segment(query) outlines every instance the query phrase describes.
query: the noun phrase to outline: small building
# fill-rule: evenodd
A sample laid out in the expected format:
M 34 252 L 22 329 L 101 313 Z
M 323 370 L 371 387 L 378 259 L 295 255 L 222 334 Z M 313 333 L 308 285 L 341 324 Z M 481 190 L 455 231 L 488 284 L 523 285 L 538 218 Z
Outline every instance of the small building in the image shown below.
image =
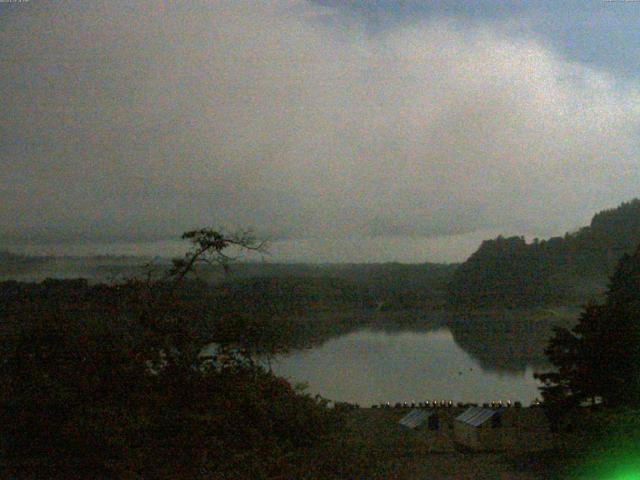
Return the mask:
M 479 407 L 471 407 L 457 417 L 454 422 L 454 441 L 458 446 L 475 451 L 504 451 L 508 450 L 525 451 L 543 450 L 553 447 L 553 439 L 547 417 L 541 407 L 519 408 L 507 408 L 503 407 L 494 409 Z
M 430 430 L 439 430 L 439 418 L 436 412 L 419 409 L 413 409 L 398 422 L 403 427 L 415 430 L 423 429 L 426 426 Z

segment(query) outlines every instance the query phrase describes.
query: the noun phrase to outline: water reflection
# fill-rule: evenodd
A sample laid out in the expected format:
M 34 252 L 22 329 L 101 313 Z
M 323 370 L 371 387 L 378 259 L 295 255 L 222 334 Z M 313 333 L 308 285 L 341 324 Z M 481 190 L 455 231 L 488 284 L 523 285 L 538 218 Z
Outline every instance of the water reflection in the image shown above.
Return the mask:
M 310 391 L 335 400 L 357 402 L 365 405 L 382 402 L 440 400 L 484 402 L 494 400 L 520 400 L 527 403 L 539 396 L 538 383 L 533 377 L 533 372 L 549 369 L 543 351 L 554 326 L 568 326 L 572 321 L 569 316 L 563 320 L 552 317 L 545 319 L 519 312 L 514 313 L 466 316 L 446 314 L 391 319 L 387 316 L 372 315 L 365 327 L 352 327 L 355 323 L 348 320 L 337 322 L 337 327 L 316 334 L 307 349 L 295 352 L 276 361 L 274 371 L 297 382 L 308 382 Z
M 274 365 L 275 372 L 292 380 L 308 382 L 310 393 L 317 393 L 334 400 L 357 402 L 366 405 L 382 402 L 438 400 L 469 401 L 513 400 L 532 401 L 538 394 L 531 367 L 519 372 L 500 372 L 483 369 L 479 363 L 455 342 L 452 332 L 446 327 L 428 332 L 404 331 L 390 333 L 365 329 L 350 333 L 331 340 L 318 347 L 298 352 L 277 360 Z
M 502 319 L 467 321 L 459 318 L 449 323 L 455 343 L 472 356 L 483 369 L 491 371 L 519 373 L 524 372 L 527 368 L 544 369 L 549 367 L 544 354 L 544 349 L 553 332 L 553 327 L 559 324 L 554 322 L 520 321 L 515 322 Z

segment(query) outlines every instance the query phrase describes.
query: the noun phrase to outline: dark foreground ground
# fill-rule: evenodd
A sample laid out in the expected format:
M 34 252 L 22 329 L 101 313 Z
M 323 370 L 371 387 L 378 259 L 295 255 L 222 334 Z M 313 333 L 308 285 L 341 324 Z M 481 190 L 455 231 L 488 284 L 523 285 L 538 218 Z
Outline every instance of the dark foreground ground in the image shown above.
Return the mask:
M 344 442 L 344 448 L 357 454 L 345 460 L 354 462 L 353 467 L 354 478 L 389 479 L 423 479 L 427 480 L 450 479 L 543 479 L 556 478 L 553 468 L 557 458 L 557 451 L 538 452 L 534 454 L 520 452 L 506 453 L 473 453 L 460 451 L 455 448 L 452 439 L 453 435 L 452 424 L 456 412 L 452 411 L 449 420 L 442 423 L 440 431 L 430 431 L 426 429 L 419 431 L 408 430 L 398 425 L 398 420 L 408 412 L 404 410 L 360 409 L 351 413 L 342 438 L 337 443 Z

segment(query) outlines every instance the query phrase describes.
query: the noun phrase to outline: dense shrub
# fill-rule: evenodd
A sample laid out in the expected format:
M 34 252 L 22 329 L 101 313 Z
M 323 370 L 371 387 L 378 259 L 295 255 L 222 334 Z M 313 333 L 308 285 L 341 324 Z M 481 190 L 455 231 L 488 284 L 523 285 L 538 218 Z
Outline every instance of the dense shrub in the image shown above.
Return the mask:
M 285 381 L 257 366 L 251 358 L 236 350 L 221 350 L 212 359 L 200 356 L 204 340 L 188 322 L 192 308 L 181 311 L 178 302 L 169 302 L 175 313 L 158 321 L 151 310 L 132 308 L 132 301 L 140 298 L 141 292 L 135 285 L 112 287 L 52 282 L 27 286 L 16 284 L 3 300 L 13 305 L 2 313 L 3 347 L 0 362 L 0 450 L 7 471 L 18 478 L 270 478 L 287 475 L 291 450 L 310 447 L 332 428 L 335 419 L 323 402 L 298 393 Z

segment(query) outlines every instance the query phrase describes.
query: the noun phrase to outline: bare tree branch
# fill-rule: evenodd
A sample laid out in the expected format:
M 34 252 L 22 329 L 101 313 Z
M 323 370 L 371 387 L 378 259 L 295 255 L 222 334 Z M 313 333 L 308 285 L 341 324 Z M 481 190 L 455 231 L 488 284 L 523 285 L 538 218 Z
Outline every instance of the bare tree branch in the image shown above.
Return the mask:
M 193 246 L 191 250 L 186 253 L 184 258 L 174 260 L 173 267 L 169 273 L 174 283 L 180 283 L 189 273 L 193 271 L 198 263 L 206 263 L 212 265 L 221 265 L 226 271 L 230 262 L 239 259 L 240 255 L 232 256 L 222 252 L 230 247 L 237 248 L 240 252 L 245 251 L 266 253 L 267 242 L 257 239 L 250 230 L 227 234 L 220 230 L 203 228 L 186 232 L 182 235 L 182 239 L 188 240 Z

